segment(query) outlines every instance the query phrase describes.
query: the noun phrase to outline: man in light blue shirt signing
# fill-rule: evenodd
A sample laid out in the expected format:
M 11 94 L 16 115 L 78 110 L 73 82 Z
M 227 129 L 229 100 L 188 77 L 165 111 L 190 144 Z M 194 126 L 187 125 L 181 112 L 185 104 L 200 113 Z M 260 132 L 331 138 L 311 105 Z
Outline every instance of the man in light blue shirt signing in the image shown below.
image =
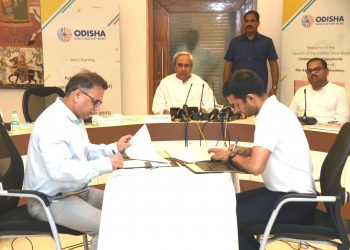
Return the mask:
M 29 189 L 39 191 L 50 197 L 53 201 L 50 206 L 55 222 L 60 225 L 89 234 L 92 238 L 91 249 L 97 249 L 100 218 L 103 199 L 103 191 L 92 187 L 87 187 L 91 180 L 98 176 L 123 167 L 123 159 L 121 155 L 130 144 L 131 135 L 126 135 L 120 138 L 118 142 L 107 145 L 97 145 L 90 143 L 84 124 L 84 120 L 90 117 L 98 111 L 102 103 L 104 92 L 108 87 L 107 82 L 97 74 L 87 70 L 77 74 L 70 79 L 65 89 L 66 97 L 60 97 L 39 116 L 35 123 L 29 142 L 27 163 L 24 180 L 24 189 Z M 35 218 L 41 220 L 47 220 L 41 204 L 35 200 L 28 199 L 27 206 L 29 213 Z M 73 193 L 75 195 L 64 195 Z

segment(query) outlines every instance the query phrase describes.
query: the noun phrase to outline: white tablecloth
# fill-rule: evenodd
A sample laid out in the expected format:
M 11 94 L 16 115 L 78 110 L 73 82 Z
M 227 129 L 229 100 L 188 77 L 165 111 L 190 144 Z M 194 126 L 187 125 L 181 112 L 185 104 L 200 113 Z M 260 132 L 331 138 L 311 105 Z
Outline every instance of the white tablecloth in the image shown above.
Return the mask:
M 229 250 L 238 249 L 235 191 L 230 174 L 225 173 L 219 174 L 194 174 L 184 167 L 170 167 L 166 168 L 118 170 L 111 175 L 106 183 L 104 202 L 102 212 L 99 239 L 99 250 L 115 249 L 120 250 L 198 250 L 212 249 Z

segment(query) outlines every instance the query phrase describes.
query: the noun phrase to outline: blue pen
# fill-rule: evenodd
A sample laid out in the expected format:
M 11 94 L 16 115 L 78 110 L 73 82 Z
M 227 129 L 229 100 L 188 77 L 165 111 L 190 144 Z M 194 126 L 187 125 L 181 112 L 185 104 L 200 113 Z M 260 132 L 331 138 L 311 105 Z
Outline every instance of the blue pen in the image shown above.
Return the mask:
M 116 154 L 114 150 L 112 150 L 112 153 L 115 155 Z

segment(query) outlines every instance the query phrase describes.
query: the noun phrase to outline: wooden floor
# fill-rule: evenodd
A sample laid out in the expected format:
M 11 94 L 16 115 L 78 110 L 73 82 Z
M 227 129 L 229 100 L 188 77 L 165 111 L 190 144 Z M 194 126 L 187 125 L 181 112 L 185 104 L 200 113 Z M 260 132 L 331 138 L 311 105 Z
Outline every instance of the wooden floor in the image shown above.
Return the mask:
M 13 243 L 13 250 L 47 250 L 55 249 L 54 243 L 52 239 L 48 237 L 30 237 L 29 240 L 24 238 L 20 238 L 16 239 Z M 281 242 L 275 242 L 271 244 L 265 249 L 270 250 L 296 249 L 325 250 L 336 250 L 336 248 L 328 246 L 312 244 L 311 245 L 318 248 L 307 247 L 309 248 L 299 248 L 297 244 L 289 243 L 290 247 L 287 243 Z M 62 248 L 69 249 L 73 249 L 74 245 L 81 244 L 83 240 L 81 236 L 61 235 Z M 0 239 L 0 250 L 11 250 L 11 244 L 14 239 Z M 83 250 L 83 246 L 79 247 L 74 249 Z M 33 244 L 33 249 L 31 245 L 31 244 Z

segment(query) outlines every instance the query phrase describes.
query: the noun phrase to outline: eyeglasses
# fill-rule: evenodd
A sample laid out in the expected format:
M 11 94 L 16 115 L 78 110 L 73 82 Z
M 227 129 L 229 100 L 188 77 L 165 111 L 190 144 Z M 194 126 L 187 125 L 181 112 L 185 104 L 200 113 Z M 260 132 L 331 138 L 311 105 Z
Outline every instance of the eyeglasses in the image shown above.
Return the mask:
M 90 98 L 91 102 L 92 102 L 94 107 L 96 108 L 102 104 L 104 102 L 100 101 L 102 100 L 96 99 L 91 96 L 86 92 L 80 88 L 78 88 L 83 94 Z
M 312 74 L 314 72 L 315 73 L 319 73 L 322 69 L 326 69 L 323 67 L 317 67 L 310 69 L 306 69 L 306 73 L 308 74 Z

